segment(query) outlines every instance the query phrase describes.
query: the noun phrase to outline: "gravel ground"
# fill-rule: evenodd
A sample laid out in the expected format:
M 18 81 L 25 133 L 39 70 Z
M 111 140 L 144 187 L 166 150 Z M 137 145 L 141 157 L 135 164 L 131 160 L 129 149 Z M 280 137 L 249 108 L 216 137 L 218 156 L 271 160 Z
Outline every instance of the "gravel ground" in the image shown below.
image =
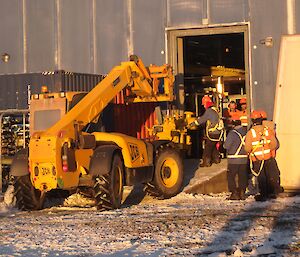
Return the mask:
M 20 212 L 13 208 L 0 205 L 0 256 L 176 256 L 180 255 L 191 256 L 300 256 L 300 196 L 281 198 L 261 203 L 255 202 L 252 196 L 245 201 L 226 201 L 226 194 L 208 196 L 187 194 L 183 193 L 169 200 L 154 200 L 149 197 L 141 197 L 136 193 L 126 199 L 121 209 L 103 212 L 99 212 L 93 207 L 74 207 L 85 203 L 78 195 L 73 195 L 65 202 L 65 206 L 55 206 L 33 212 Z

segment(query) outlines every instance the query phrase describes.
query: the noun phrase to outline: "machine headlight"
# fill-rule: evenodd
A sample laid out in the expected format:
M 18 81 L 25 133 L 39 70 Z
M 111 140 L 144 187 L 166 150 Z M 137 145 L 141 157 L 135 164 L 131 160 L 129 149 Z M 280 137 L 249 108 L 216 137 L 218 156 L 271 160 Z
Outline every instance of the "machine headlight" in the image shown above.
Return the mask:
M 37 176 L 39 175 L 39 170 L 38 166 L 35 166 L 34 171 L 34 175 Z
M 52 168 L 52 173 L 54 177 L 56 174 L 56 170 L 54 166 Z

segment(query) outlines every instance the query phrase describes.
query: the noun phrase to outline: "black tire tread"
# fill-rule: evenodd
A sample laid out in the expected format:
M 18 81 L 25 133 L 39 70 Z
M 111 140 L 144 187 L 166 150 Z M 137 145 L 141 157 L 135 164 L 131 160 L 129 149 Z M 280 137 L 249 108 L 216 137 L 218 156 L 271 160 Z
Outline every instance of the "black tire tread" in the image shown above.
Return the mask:
M 121 207 L 117 204 L 116 206 L 115 200 L 112 195 L 111 193 L 112 183 L 111 179 L 112 173 L 111 175 L 112 170 L 110 170 L 108 174 L 103 175 L 99 175 L 95 177 L 94 186 L 94 195 L 96 202 L 96 206 L 98 210 L 103 211 L 115 209 Z M 121 161 L 121 156 L 117 155 L 120 159 Z
M 40 193 L 39 191 L 35 189 L 31 183 L 29 175 L 24 176 L 16 177 L 15 176 L 15 181 L 14 183 L 16 202 L 18 209 L 25 211 L 38 210 L 42 208 L 42 201 L 40 197 Z
M 97 176 L 94 186 L 95 196 L 96 201 L 97 209 L 101 211 L 106 210 L 111 210 L 113 209 L 113 205 L 110 199 L 109 190 L 110 185 L 108 179 L 108 175 L 104 175 L 100 176 Z

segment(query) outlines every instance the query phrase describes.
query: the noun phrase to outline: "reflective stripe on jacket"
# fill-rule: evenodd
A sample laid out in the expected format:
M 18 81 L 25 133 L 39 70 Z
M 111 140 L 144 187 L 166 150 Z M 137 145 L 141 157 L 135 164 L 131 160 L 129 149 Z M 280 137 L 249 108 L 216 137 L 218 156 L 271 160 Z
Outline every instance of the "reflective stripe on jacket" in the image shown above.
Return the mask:
M 244 126 L 248 126 L 248 120 L 247 111 L 241 111 L 240 119 L 241 121 L 241 125 Z
M 245 136 L 242 136 L 237 130 L 233 129 L 232 132 L 236 133 L 238 136 L 240 140 L 239 145 L 234 154 L 229 154 L 228 153 L 227 158 L 247 158 L 248 156 L 247 154 L 243 154 L 241 153 L 245 151 L 241 151 L 244 149 L 242 149 L 245 143 Z
M 222 132 L 217 129 L 220 119 L 219 114 L 217 109 L 213 107 L 211 107 L 207 109 L 206 110 L 203 115 L 197 118 L 196 122 L 200 125 L 206 124 L 206 129 L 207 133 L 212 134 L 218 135 Z
M 248 156 L 247 153 L 244 148 L 244 144 L 245 136 L 247 132 L 247 128 L 242 126 L 236 126 L 234 129 L 229 132 L 223 145 L 227 152 L 228 163 L 235 164 L 246 164 L 248 160 Z
M 272 150 L 271 153 L 272 157 L 274 157 L 275 159 L 276 155 L 276 151 L 279 147 L 278 139 L 276 137 L 275 127 L 275 123 L 272 121 L 268 120 L 264 120 L 262 124 L 266 127 L 267 127 L 273 132 L 275 137 L 277 141 L 277 145 L 276 149 Z
M 246 151 L 250 153 L 250 157 L 252 161 L 263 160 L 267 160 L 271 158 L 272 157 L 271 150 L 273 150 L 276 148 L 277 142 L 275 138 L 274 134 L 268 127 L 260 125 L 258 125 L 251 128 L 248 132 L 246 136 L 246 143 L 245 147 Z

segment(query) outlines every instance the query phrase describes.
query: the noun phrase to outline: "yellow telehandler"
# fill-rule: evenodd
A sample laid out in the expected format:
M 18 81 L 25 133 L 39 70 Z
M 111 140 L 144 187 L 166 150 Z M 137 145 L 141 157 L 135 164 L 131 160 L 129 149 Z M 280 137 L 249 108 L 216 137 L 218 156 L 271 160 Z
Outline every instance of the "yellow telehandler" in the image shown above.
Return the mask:
M 128 62 L 123 62 L 118 66 L 114 67 L 106 77 L 88 93 L 78 92 L 67 92 L 49 93 L 45 87 L 43 93 L 32 95 L 30 105 L 30 129 L 31 135 L 29 147 L 20 151 L 14 158 L 11 168 L 11 173 L 14 177 L 15 194 L 18 208 L 22 210 L 36 210 L 42 208 L 45 194 L 51 190 L 61 189 L 70 191 L 83 190 L 95 199 L 98 210 L 108 210 L 120 207 L 124 185 L 134 185 L 138 183 L 145 183 L 145 189 L 149 194 L 158 198 L 169 198 L 180 192 L 183 182 L 183 169 L 182 158 L 179 151 L 172 146 L 172 138 L 148 142 L 122 134 L 101 132 L 97 127 L 101 121 L 99 117 L 104 109 L 118 93 L 125 89 L 129 92 L 126 98 L 126 102 L 160 102 L 173 100 L 173 87 L 174 79 L 170 65 L 145 67 L 143 63 L 137 56 L 133 55 Z

